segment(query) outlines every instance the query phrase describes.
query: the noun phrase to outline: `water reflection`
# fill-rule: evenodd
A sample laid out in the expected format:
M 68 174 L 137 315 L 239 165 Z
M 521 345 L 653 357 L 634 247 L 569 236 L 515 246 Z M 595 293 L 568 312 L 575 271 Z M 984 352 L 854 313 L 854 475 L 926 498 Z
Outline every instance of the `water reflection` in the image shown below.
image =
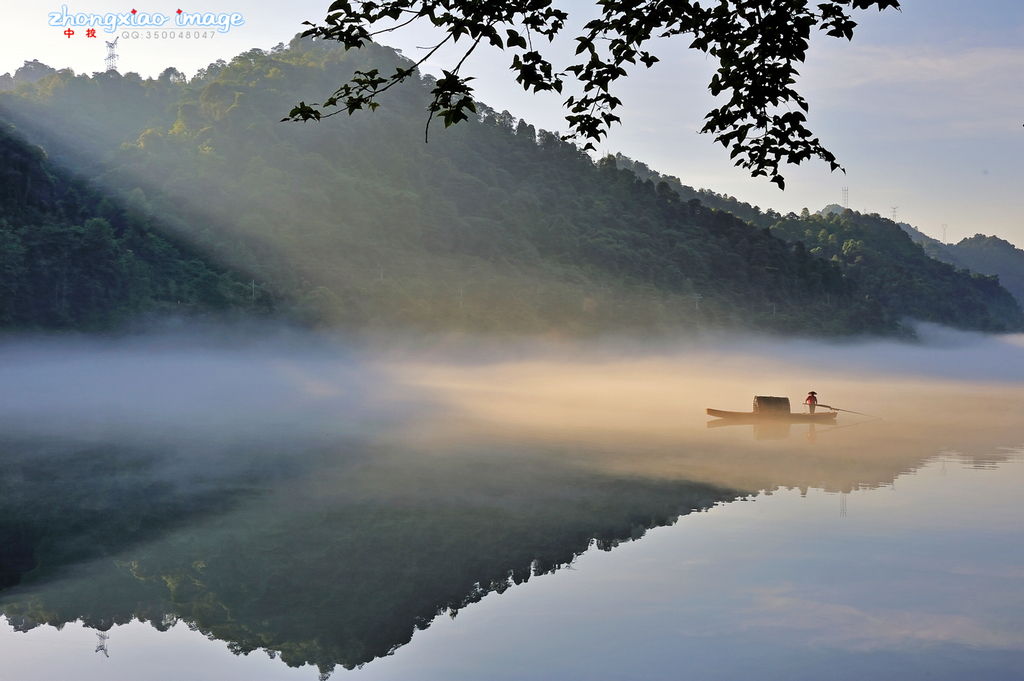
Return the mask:
M 707 422 L 707 428 L 733 428 L 745 430 L 749 430 L 755 440 L 781 440 L 788 439 L 793 431 L 791 423 L 780 421 L 771 421 L 752 423 L 742 423 L 726 420 L 715 420 Z M 807 424 L 797 430 L 806 432 L 808 441 L 812 443 L 816 435 L 815 424 Z
M 777 440 L 788 439 L 790 435 L 791 424 L 787 423 L 760 423 L 752 425 L 755 440 Z
M 315 664 L 326 674 L 336 665 L 352 668 L 389 653 L 444 611 L 453 615 L 472 602 L 568 564 L 593 544 L 607 551 L 622 541 L 641 538 L 649 528 L 673 523 L 677 517 L 735 497 L 737 492 L 680 480 L 621 479 L 568 467 L 544 452 L 447 452 L 442 456 L 373 448 L 372 463 L 334 465 L 243 502 L 230 511 L 189 518 L 188 527 L 162 534 L 149 527 L 147 545 L 131 547 L 122 527 L 110 522 L 94 528 L 109 539 L 123 549 L 114 560 L 96 561 L 72 569 L 67 563 L 83 557 L 69 550 L 93 534 L 50 540 L 51 552 L 37 554 L 37 564 L 3 600 L 2 611 L 21 631 L 42 623 L 58 626 L 78 619 L 101 630 L 136 618 L 165 629 L 181 619 L 209 636 L 226 641 L 235 653 L 271 649 L 288 665 Z M 40 521 L 28 536 L 37 546 L 61 531 L 57 524 L 89 523 L 91 515 L 69 513 Z M 132 522 L 133 508 L 125 508 L 122 522 Z M 49 577 L 60 568 L 64 578 L 53 582 Z M 35 515 L 41 508 L 30 504 L 25 513 Z
M 242 653 L 267 649 L 288 665 L 315 664 L 325 676 L 336 666 L 353 668 L 393 652 L 441 614 L 454 615 L 482 598 L 571 564 L 591 547 L 608 550 L 702 509 L 782 488 L 842 493 L 888 486 L 940 455 L 979 466 L 1000 466 L 1023 439 L 1021 387 L 851 372 L 823 374 L 798 364 L 740 355 L 730 358 L 728 371 L 701 352 L 626 358 L 551 354 L 462 364 L 444 356 L 367 360 L 370 373 L 388 378 L 368 387 L 362 382 L 360 404 L 379 405 L 361 424 L 339 431 L 331 426 L 352 420 L 354 371 L 311 367 L 277 357 L 261 363 L 281 404 L 300 395 L 310 416 L 283 436 L 247 421 L 218 438 L 173 435 L 174 418 L 107 440 L 99 428 L 88 441 L 21 429 L 3 442 L 3 587 L 0 610 L 21 631 L 79 620 L 100 631 L 138 619 L 164 631 L 180 621 Z M 887 414 L 881 422 L 841 416 L 837 426 L 757 424 L 733 428 L 707 428 L 703 408 L 752 394 L 798 394 L 808 384 L 828 386 L 831 401 Z M 772 606 L 796 616 L 798 602 L 779 595 Z
M 871 420 L 864 420 L 843 425 L 795 424 L 783 422 L 739 423 L 719 419 L 707 422 L 707 428 L 732 428 L 742 432 L 750 432 L 753 440 L 783 440 L 792 438 L 803 438 L 809 446 L 815 444 L 820 434 L 824 434 L 834 430 L 857 427 L 871 422 Z

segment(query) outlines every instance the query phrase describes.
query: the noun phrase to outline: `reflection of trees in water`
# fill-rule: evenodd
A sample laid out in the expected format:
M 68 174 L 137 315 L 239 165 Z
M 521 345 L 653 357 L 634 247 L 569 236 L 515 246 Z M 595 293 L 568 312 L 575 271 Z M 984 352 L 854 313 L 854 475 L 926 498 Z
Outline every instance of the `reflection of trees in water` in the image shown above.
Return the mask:
M 241 483 L 227 489 L 221 484 L 214 487 L 206 480 L 169 476 L 165 451 L 133 448 L 106 443 L 84 443 L 53 439 L 44 441 L 4 439 L 0 444 L 3 455 L 0 465 L 0 589 L 45 580 L 71 564 L 119 552 L 135 544 L 151 540 L 172 529 L 230 508 L 247 486 Z
M 622 446 L 609 452 L 533 450 L 528 444 L 510 445 L 505 452 L 426 454 L 340 446 L 307 458 L 305 471 L 280 465 L 258 466 L 253 453 L 239 454 L 234 474 L 167 476 L 167 462 L 158 454 L 114 447 L 8 443 L 0 500 L 5 575 L 15 575 L 0 610 L 18 630 L 79 620 L 100 631 L 138 618 L 163 631 L 180 621 L 242 654 L 262 649 L 290 665 L 316 664 L 325 676 L 338 665 L 352 668 L 394 651 L 441 613 L 452 614 L 483 597 L 567 565 L 591 545 L 606 550 L 689 513 L 737 497 L 726 485 L 748 492 L 785 485 L 842 491 L 885 483 L 928 458 L 915 448 L 838 450 L 811 448 L 799 441 L 766 457 L 764 448 L 674 452 L 669 463 L 650 453 L 632 455 Z M 958 456 L 964 463 L 995 461 L 994 455 Z
M 84 577 L 12 592 L 0 611 L 22 630 L 44 623 L 56 626 L 76 619 L 99 629 L 140 618 L 163 630 L 180 620 L 210 637 L 226 641 L 236 655 L 264 649 L 292 666 L 315 663 L 325 676 L 338 665 L 351 669 L 395 650 L 442 612 L 452 615 L 483 597 L 567 565 L 592 545 L 607 551 L 621 542 L 642 537 L 648 528 L 672 524 L 680 516 L 736 497 L 737 493 L 705 484 L 616 477 L 570 469 L 548 457 L 485 462 L 453 458 L 399 468 L 342 472 L 316 488 L 312 482 L 290 485 L 221 515 L 209 515 L 194 525 L 122 553 L 116 561 L 100 561 Z M 369 494 L 382 481 L 391 485 Z

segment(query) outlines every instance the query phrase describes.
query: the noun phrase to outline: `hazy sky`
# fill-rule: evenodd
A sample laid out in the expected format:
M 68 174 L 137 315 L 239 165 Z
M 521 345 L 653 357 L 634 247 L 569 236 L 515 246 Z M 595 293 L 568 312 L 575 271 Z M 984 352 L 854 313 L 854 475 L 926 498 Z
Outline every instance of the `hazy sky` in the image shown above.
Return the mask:
M 858 12 L 859 27 L 852 43 L 818 35 L 799 84 L 810 104 L 812 128 L 848 171 L 831 174 L 821 161 L 788 168 L 786 192 L 731 166 L 725 151 L 697 132 L 714 101 L 705 89 L 713 67 L 702 55 L 685 50 L 685 41 L 665 41 L 660 63 L 649 71 L 639 66 L 621 88 L 623 123 L 599 149 L 623 153 L 696 187 L 705 187 L 784 212 L 842 202 L 842 187 L 849 187 L 849 207 L 890 217 L 895 206 L 898 218 L 939 239 L 945 223 L 950 242 L 978 233 L 996 234 L 1024 247 L 1024 29 L 1024 2 L 1010 0 L 903 0 L 903 12 Z M 154 75 L 171 65 L 191 75 L 199 68 L 252 47 L 268 48 L 292 38 L 304 20 L 322 20 L 329 1 L 208 0 L 194 6 L 173 6 L 163 1 L 140 0 L 137 11 L 173 15 L 179 7 L 188 12 L 241 13 L 245 24 L 204 40 L 119 40 L 119 71 Z M 5 3 L 0 12 L 0 73 L 15 70 L 23 61 L 35 58 L 57 68 L 69 66 L 79 72 L 102 71 L 108 37 L 101 29 L 96 39 L 87 38 L 83 28 L 70 38 L 47 23 L 48 13 L 61 11 L 63 1 L 36 5 Z M 484 49 L 467 65 L 481 100 L 547 129 L 565 130 L 559 96 L 526 96 L 507 72 L 508 55 Z M 68 3 L 68 12 L 105 13 L 132 9 L 113 0 L 79 0 Z M 391 35 L 386 41 L 413 57 L 430 36 L 420 33 Z M 560 0 L 555 4 L 582 18 L 594 6 L 581 0 Z M 453 63 L 442 55 L 433 68 Z M 313 102 L 324 93 L 310 93 Z

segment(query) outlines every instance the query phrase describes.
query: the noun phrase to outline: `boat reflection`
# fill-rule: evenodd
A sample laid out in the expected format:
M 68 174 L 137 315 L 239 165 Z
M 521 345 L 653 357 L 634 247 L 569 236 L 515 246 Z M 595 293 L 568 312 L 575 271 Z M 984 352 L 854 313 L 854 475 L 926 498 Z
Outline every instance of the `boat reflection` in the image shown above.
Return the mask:
M 817 440 L 819 434 L 865 425 L 876 419 L 857 421 L 840 425 L 829 425 L 823 426 L 815 423 L 803 424 L 792 424 L 787 422 L 771 421 L 764 421 L 752 423 L 745 423 L 721 419 L 717 419 L 706 423 L 707 429 L 728 428 L 745 429 L 750 427 L 752 434 L 752 439 L 759 441 L 774 440 L 784 440 L 792 437 L 804 437 L 808 444 L 814 444 Z
M 791 424 L 784 422 L 764 422 L 752 424 L 752 427 L 755 440 L 777 440 L 786 439 L 790 436 Z
M 759 441 L 788 439 L 791 434 L 791 423 L 786 421 L 770 421 L 744 422 L 736 420 L 718 419 L 707 422 L 707 429 L 724 428 L 736 428 L 751 429 L 753 439 Z M 813 430 L 815 424 L 806 424 L 809 428 Z

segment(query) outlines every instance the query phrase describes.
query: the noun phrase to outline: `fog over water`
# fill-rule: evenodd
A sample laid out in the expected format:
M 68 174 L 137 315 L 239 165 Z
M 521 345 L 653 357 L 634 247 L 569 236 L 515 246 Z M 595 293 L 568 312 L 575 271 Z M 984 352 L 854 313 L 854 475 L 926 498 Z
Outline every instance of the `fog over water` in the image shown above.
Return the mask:
M 0 410 L 3 429 L 94 438 L 129 436 L 176 439 L 187 435 L 222 440 L 257 438 L 287 439 L 298 435 L 357 434 L 368 421 L 397 417 L 404 409 L 401 398 L 375 405 L 383 375 L 371 363 L 358 359 L 356 353 L 326 339 L 277 327 L 266 327 L 254 338 L 251 329 L 172 333 L 120 339 L 39 337 L 0 344 Z
M 970 442 L 973 455 L 988 457 L 1024 438 L 1024 336 L 985 336 L 924 325 L 920 329 L 921 342 L 873 341 L 834 343 L 759 337 L 668 340 L 522 341 L 479 338 L 401 338 L 355 343 L 286 328 L 192 330 L 114 339 L 42 337 L 7 341 L 0 346 L 0 426 L 6 434 L 62 436 L 84 441 L 128 440 L 173 448 L 182 455 L 251 443 L 293 445 L 346 438 L 388 443 L 419 450 L 449 451 L 455 442 L 589 446 L 580 466 L 625 467 L 648 476 L 703 476 L 722 484 L 841 486 L 886 483 L 892 472 L 857 480 L 842 472 L 828 484 L 827 470 L 853 457 L 864 467 L 875 456 L 884 469 L 897 451 L 901 464 Z M 793 448 L 783 433 L 758 433 L 752 425 L 708 430 L 706 407 L 748 412 L 753 395 L 788 396 L 796 412 L 808 390 L 817 390 L 820 403 L 871 416 L 842 413 L 835 427 L 794 425 L 784 429 L 807 440 L 815 456 L 801 456 L 793 478 L 777 459 L 762 465 L 766 477 L 755 480 L 745 454 Z M 724 453 L 713 466 L 724 470 L 728 457 L 745 472 L 741 480 L 722 470 L 696 472 L 686 458 L 704 459 L 712 452 Z M 580 453 L 570 448 L 559 455 L 571 458 Z
M 251 329 L 157 334 L 121 339 L 39 337 L 0 342 L 0 401 L 5 427 L 60 428 L 52 417 L 57 413 L 80 428 L 211 428 L 241 431 L 250 428 L 327 426 L 344 429 L 382 418 L 389 420 L 429 407 L 422 399 L 451 406 L 475 398 L 484 385 L 495 395 L 537 392 L 526 400 L 547 411 L 535 398 L 555 400 L 563 411 L 541 417 L 509 413 L 501 419 L 574 428 L 586 422 L 573 419 L 573 410 L 607 423 L 607 410 L 621 414 L 613 423 L 669 428 L 703 418 L 704 407 L 745 410 L 753 394 L 789 395 L 796 411 L 806 390 L 819 388 L 821 402 L 859 411 L 891 413 L 921 407 L 884 390 L 928 383 L 934 399 L 951 398 L 979 389 L 989 392 L 1010 389 L 1024 379 L 1024 335 L 990 336 L 921 325 L 921 342 L 872 341 L 833 343 L 797 339 L 706 337 L 699 340 L 507 341 L 466 338 L 389 340 L 384 344 L 362 342 L 355 344 L 290 329 L 267 327 L 254 340 Z M 411 384 L 428 388 L 423 394 L 410 393 Z M 661 412 L 675 414 L 671 424 Z
M 855 679 L 883 664 L 880 649 L 920 679 L 937 670 L 907 650 L 934 645 L 950 679 L 984 660 L 1003 679 L 1022 654 L 1018 550 L 1020 454 L 1024 439 L 1024 337 L 966 334 L 924 325 L 917 343 L 876 340 L 838 343 L 770 338 L 541 340 L 406 336 L 353 341 L 270 326 L 257 329 L 187 329 L 123 338 L 19 338 L 0 343 L 0 432 L 5 513 L 25 514 L 0 528 L 15 539 L 28 526 L 35 557 L 0 593 L 0 613 L 26 633 L 0 628 L 0 654 L 18 669 L 46 668 L 33 678 L 63 678 L 78 663 L 54 649 L 22 650 L 20 641 L 46 641 L 47 626 L 81 621 L 120 640 L 115 678 L 208 678 L 186 666 L 145 670 L 146 656 L 187 658 L 210 638 L 226 654 L 205 666 L 210 678 L 296 678 L 288 666 L 316 664 L 323 675 L 345 666 L 371 678 L 596 678 L 674 678 L 683 650 L 702 678 L 802 678 L 782 656 L 817 664 L 843 659 Z M 753 395 L 788 396 L 795 412 L 809 390 L 841 411 L 836 423 L 717 426 L 704 409 L 749 411 Z M 235 667 L 226 650 L 272 652 L 262 666 Z M 616 644 L 634 650 L 609 668 L 599 656 Z M 537 657 L 517 668 L 511 660 L 521 643 Z M 134 618 L 176 633 L 155 639 Z M 854 510 L 847 525 L 834 525 L 840 506 L 845 520 L 847 496 Z M 189 639 L 176 621 L 202 632 Z M 461 611 L 458 622 L 436 615 Z
M 923 343 L 871 342 L 837 344 L 766 339 L 729 340 L 650 347 L 596 343 L 572 347 L 557 346 L 466 364 L 446 358 L 413 358 L 384 365 L 394 380 L 411 384 L 449 408 L 408 425 L 413 439 L 559 442 L 589 447 L 582 464 L 647 475 L 680 477 L 747 489 L 771 489 L 776 486 L 816 486 L 833 490 L 890 483 L 893 476 L 942 451 L 962 449 L 981 459 L 1001 456 L 1002 448 L 1024 442 L 1024 347 L 1020 336 L 987 337 L 925 327 Z M 708 430 L 707 407 L 749 412 L 752 395 L 788 396 L 796 412 L 808 390 L 816 390 L 822 404 L 871 416 L 841 413 L 835 426 L 791 425 L 771 433 L 750 425 Z M 794 437 L 803 439 L 803 449 L 794 453 Z M 565 456 L 580 455 L 570 447 Z

